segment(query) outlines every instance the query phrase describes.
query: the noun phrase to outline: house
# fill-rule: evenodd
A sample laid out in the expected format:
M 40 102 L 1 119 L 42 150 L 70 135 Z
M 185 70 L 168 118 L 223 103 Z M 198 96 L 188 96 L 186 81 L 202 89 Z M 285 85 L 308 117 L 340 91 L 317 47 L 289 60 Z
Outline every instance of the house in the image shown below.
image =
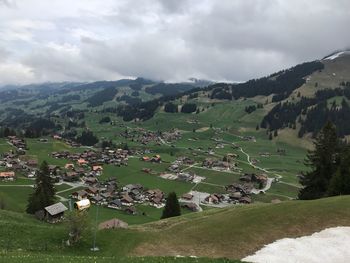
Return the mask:
M 15 172 L 11 171 L 7 172 L 0 172 L 0 180 L 2 180 L 13 181 L 15 178 Z
M 135 207 L 131 206 L 130 207 L 126 207 L 124 210 L 127 214 L 132 215 L 136 215 L 137 213 L 137 211 Z
M 84 190 L 81 190 L 74 192 L 71 194 L 72 198 L 79 200 L 82 200 L 87 198 L 88 197 L 88 193 Z
M 67 207 L 60 202 L 46 207 L 44 209 L 44 219 L 48 222 L 52 223 L 56 223 L 62 220 L 65 211 L 68 210 Z
M 77 160 L 78 165 L 83 166 L 81 165 L 86 165 L 89 163 L 84 159 L 81 158 Z
M 249 204 L 253 201 L 252 200 L 249 196 L 246 196 L 239 199 L 239 201 L 240 203 Z
M 182 195 L 182 199 L 186 200 L 190 200 L 189 201 L 193 199 L 193 195 L 188 193 Z
M 59 166 L 55 165 L 48 165 L 49 172 L 52 174 L 56 173 L 59 169 Z
M 93 197 L 97 195 L 99 191 L 99 188 L 95 187 L 90 187 L 85 190 L 90 197 Z
M 68 169 L 73 169 L 74 168 L 74 164 L 70 163 L 68 163 L 65 165 L 65 169 L 70 170 Z
M 122 205 L 127 206 L 132 206 L 134 200 L 128 195 L 130 194 L 126 194 L 122 196 L 121 199 Z
M 102 172 L 103 171 L 103 167 L 99 165 L 94 165 L 92 168 L 93 171 L 98 172 Z
M 156 155 L 151 158 L 151 162 L 160 163 L 161 163 L 161 156 L 160 155 Z
M 78 181 L 80 178 L 79 174 L 75 172 L 66 172 L 64 176 L 63 175 L 63 180 L 69 182 L 71 182 Z
M 125 222 L 116 218 L 109 220 L 103 222 L 99 224 L 98 228 L 99 230 L 108 229 L 116 229 L 120 228 L 124 229 L 128 228 L 128 224 Z
M 27 161 L 26 164 L 30 167 L 37 167 L 38 165 L 38 161 L 33 159 L 31 159 Z
M 97 196 L 93 196 L 91 199 L 91 202 L 95 204 L 101 204 L 102 201 L 103 203 L 103 197 L 102 197 L 98 195 Z
M 115 199 L 109 202 L 107 207 L 114 209 L 121 210 L 122 208 L 122 203 L 120 199 Z
M 212 194 L 210 195 L 205 198 L 205 202 L 209 203 L 210 204 L 218 204 L 220 200 L 219 199 L 215 194 Z

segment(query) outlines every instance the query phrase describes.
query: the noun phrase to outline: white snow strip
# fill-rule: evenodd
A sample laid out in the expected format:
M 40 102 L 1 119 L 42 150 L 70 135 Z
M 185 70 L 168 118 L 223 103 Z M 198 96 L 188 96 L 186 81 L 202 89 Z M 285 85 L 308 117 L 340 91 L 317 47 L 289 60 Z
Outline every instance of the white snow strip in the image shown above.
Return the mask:
M 347 52 L 343 51 L 341 52 L 339 52 L 325 58 L 324 60 L 333 60 L 337 58 L 343 54 Z
M 266 246 L 252 255 L 241 260 L 254 263 L 313 263 L 327 262 L 328 263 L 346 263 L 350 262 L 350 251 L 349 247 L 350 241 L 350 227 L 336 227 L 334 228 L 329 228 L 311 235 L 293 239 L 294 238 L 287 238 L 278 240 Z

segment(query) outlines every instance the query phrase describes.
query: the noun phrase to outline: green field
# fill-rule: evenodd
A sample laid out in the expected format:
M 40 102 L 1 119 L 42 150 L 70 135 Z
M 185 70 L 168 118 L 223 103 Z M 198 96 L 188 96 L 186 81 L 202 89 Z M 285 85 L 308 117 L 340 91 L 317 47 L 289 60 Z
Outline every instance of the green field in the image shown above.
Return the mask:
M 28 262 L 34 262 L 40 253 L 39 260 L 46 260 L 50 259 L 54 262 L 58 261 L 60 257 L 93 260 L 95 256 L 108 261 L 111 257 L 120 259 L 129 256 L 168 256 L 181 255 L 186 256 L 240 258 L 252 253 L 267 244 L 281 238 L 308 235 L 328 227 L 339 226 L 349 226 L 350 209 L 348 205 L 350 196 L 342 196 L 311 201 L 290 201 L 277 204 L 259 204 L 222 209 L 210 209 L 200 213 L 193 213 L 152 223 L 134 226 L 127 230 L 108 230 L 98 231 L 96 240 L 100 251 L 94 253 L 90 251 L 93 233 L 88 231 L 79 245 L 75 247 L 66 247 L 63 242 L 68 236 L 66 224 L 59 224 L 53 225 L 38 221 L 30 216 L 20 213 L 5 211 L 0 211 L 0 244 L 2 248 L 1 257 L 11 260 L 7 262 L 17 262 L 28 256 Z M 182 259 L 161 258 L 157 259 L 153 258 L 154 262 L 169 262 L 165 260 L 173 260 L 177 262 L 189 262 L 187 261 L 176 261 Z M 138 262 L 139 259 L 130 258 L 131 262 Z M 204 259 L 193 262 L 211 262 Z M 148 261 L 146 257 L 144 262 L 152 262 Z

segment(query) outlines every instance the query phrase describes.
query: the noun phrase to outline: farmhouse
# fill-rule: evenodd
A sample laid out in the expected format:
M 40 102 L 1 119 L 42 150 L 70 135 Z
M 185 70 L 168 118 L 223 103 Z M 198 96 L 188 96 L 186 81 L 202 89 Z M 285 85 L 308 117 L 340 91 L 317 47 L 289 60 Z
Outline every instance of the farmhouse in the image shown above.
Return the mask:
M 81 190 L 74 192 L 71 194 L 72 198 L 79 200 L 82 200 L 87 198 L 88 197 L 88 193 L 84 190 Z
M 187 200 L 189 201 L 193 199 L 193 195 L 188 193 L 182 195 L 182 199 Z
M 2 180 L 13 181 L 15 178 L 15 172 L 11 171 L 7 172 L 0 172 L 0 180 Z
M 137 211 L 135 207 L 131 206 L 132 207 L 126 207 L 124 210 L 127 214 L 132 215 L 136 215 L 137 213 Z
M 109 202 L 107 207 L 114 209 L 121 210 L 122 208 L 122 203 L 120 199 L 115 199 Z
M 65 211 L 68 210 L 66 206 L 65 206 L 60 202 L 44 208 L 44 219 L 48 222 L 52 223 L 56 223 L 62 220 Z

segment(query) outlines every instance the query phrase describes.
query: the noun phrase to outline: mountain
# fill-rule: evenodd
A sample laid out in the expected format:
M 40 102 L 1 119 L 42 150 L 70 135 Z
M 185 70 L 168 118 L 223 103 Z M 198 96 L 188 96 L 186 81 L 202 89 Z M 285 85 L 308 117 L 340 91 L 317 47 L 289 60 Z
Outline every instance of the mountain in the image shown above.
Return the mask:
M 196 83 L 201 86 L 206 82 L 200 81 L 196 81 L 185 83 L 170 83 L 158 82 L 142 78 L 134 79 L 123 79 L 115 81 L 99 81 L 88 83 L 65 82 L 59 83 L 50 83 L 34 84 L 18 86 L 4 86 L 0 91 L 0 120 L 3 127 L 6 126 L 14 128 L 25 128 L 39 118 L 50 118 L 54 116 L 64 116 L 67 112 L 74 111 L 83 112 L 93 108 L 96 110 L 107 109 L 114 109 L 119 105 L 134 105 L 149 101 L 163 96 L 176 95 L 190 90 L 196 87 Z
M 333 53 L 320 60 L 303 63 L 291 68 L 275 73 L 263 78 L 250 80 L 244 83 L 233 84 L 229 83 L 217 83 L 200 90 L 193 89 L 177 95 L 162 97 L 151 102 L 141 103 L 134 107 L 128 106 L 117 113 L 126 120 L 139 119 L 145 120 L 153 117 L 156 111 L 169 102 L 182 108 L 184 101 L 199 106 L 204 103 L 224 103 L 231 102 L 233 106 L 239 100 L 249 99 L 256 102 L 246 108 L 251 118 L 258 120 L 257 125 L 261 128 L 266 129 L 268 133 L 278 134 L 278 130 L 293 129 L 298 137 L 315 136 L 328 119 L 337 125 L 339 135 L 343 137 L 350 134 L 350 108 L 349 104 L 350 94 L 350 51 L 345 50 Z M 264 108 L 264 116 L 255 116 L 254 111 L 258 108 Z

